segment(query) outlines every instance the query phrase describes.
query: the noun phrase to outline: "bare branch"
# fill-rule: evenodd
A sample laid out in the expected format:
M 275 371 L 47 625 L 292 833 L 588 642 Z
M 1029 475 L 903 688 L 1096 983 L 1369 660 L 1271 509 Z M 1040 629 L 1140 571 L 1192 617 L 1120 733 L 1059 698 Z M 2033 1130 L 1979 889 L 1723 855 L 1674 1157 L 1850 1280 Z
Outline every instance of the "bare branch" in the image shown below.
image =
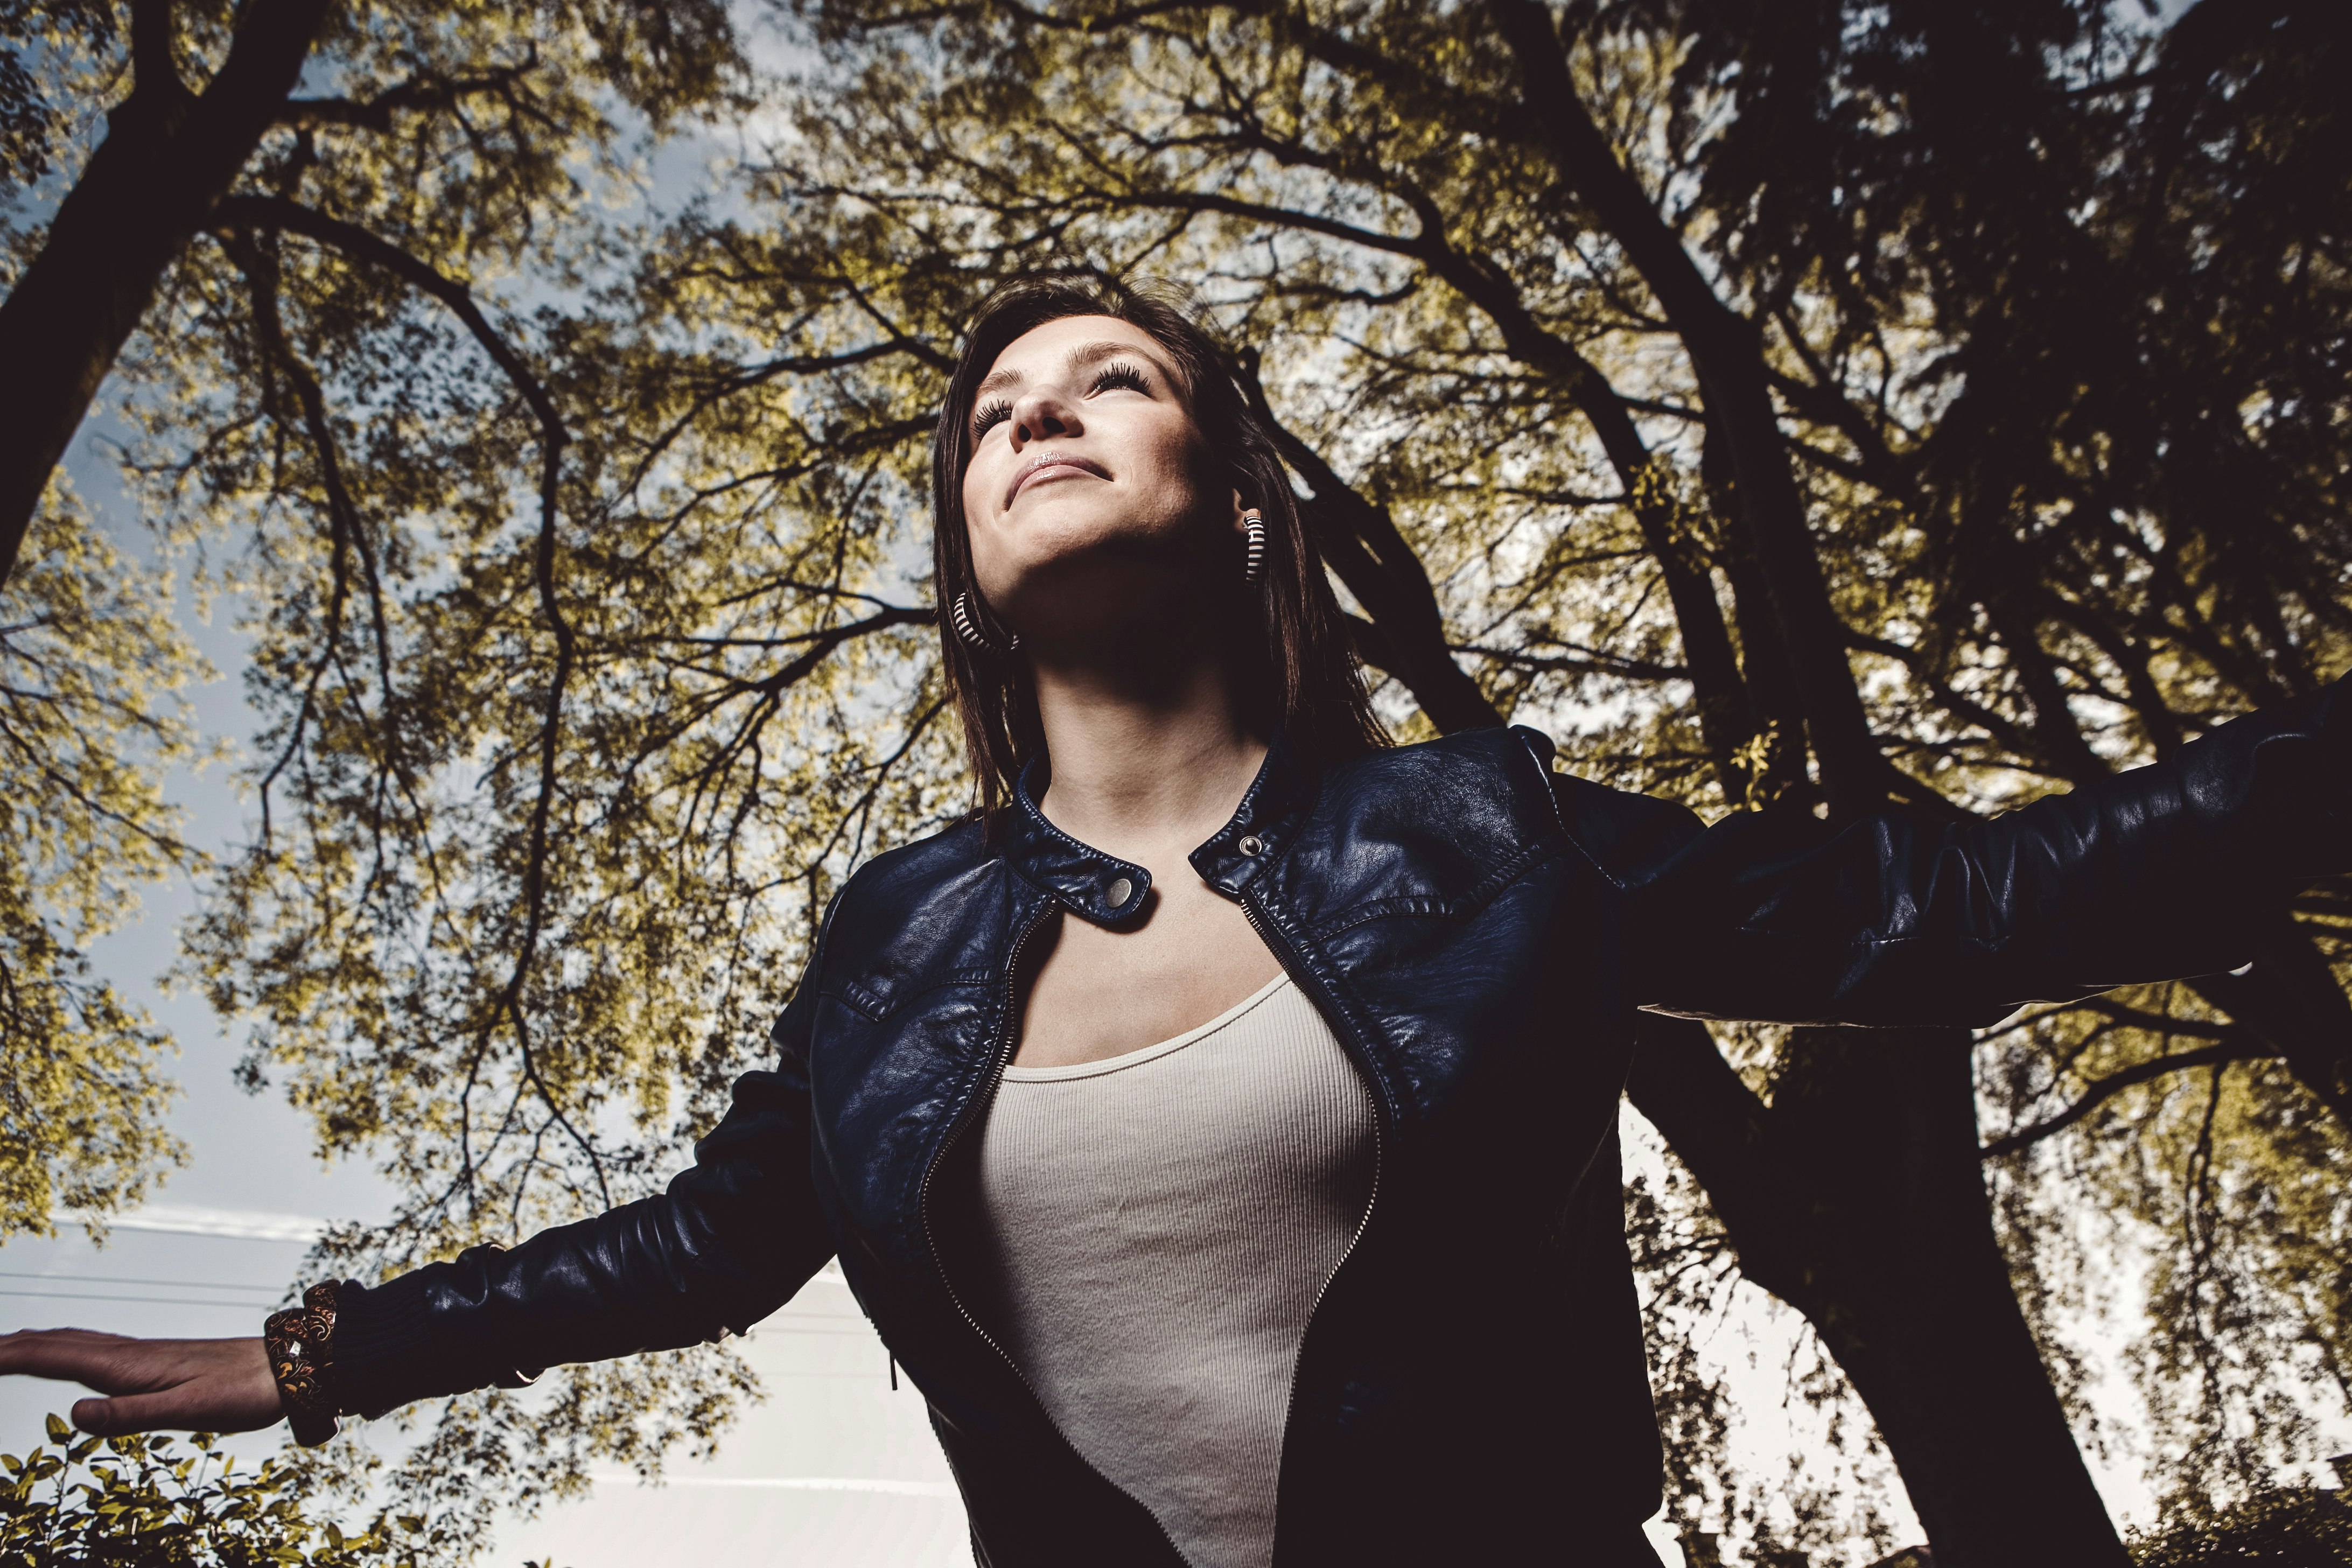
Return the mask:
M 2092 1082 L 2084 1095 L 2060 1113 L 1980 1146 L 1980 1158 L 1990 1160 L 2018 1152 L 2078 1122 L 2118 1092 L 2173 1072 L 2262 1058 L 2276 1054 L 2273 1048 L 2242 1031 L 2231 1031 L 2222 1043 L 2191 1051 L 2164 1055 L 2143 1061 Z
M 467 287 L 363 228 L 326 215 L 283 197 L 244 195 L 226 198 L 215 211 L 215 226 L 245 226 L 297 233 L 343 252 L 354 259 L 382 268 L 439 300 L 459 319 L 530 405 L 546 437 L 561 446 L 569 439 L 551 397 L 518 353 L 487 319 Z

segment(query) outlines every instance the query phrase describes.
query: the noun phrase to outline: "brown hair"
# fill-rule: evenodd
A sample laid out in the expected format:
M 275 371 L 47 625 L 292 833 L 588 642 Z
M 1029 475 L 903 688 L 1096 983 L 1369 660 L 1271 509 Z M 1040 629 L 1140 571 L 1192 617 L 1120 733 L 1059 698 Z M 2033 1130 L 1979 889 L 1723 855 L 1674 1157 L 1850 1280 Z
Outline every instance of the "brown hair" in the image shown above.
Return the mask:
M 1370 709 L 1360 670 L 1346 641 L 1342 619 L 1275 444 L 1234 381 L 1217 339 L 1181 289 L 1077 279 L 1036 279 L 1007 284 L 980 306 L 950 380 L 933 447 L 934 562 L 945 668 L 959 709 L 983 812 L 992 814 L 1010 798 L 1018 773 L 1045 748 L 1033 682 L 1018 657 L 979 653 L 956 634 L 950 617 L 959 595 L 969 595 L 971 616 L 999 649 L 1013 640 L 976 590 L 961 487 L 974 445 L 971 427 L 978 385 L 1005 347 L 1040 324 L 1072 316 L 1100 315 L 1128 322 L 1152 337 L 1167 354 L 1181 381 L 1191 413 L 1211 451 L 1223 459 L 1244 504 L 1261 512 L 1267 533 L 1264 574 L 1254 590 L 1243 585 L 1241 546 L 1235 545 L 1233 579 L 1242 697 L 1263 705 L 1260 719 L 1278 721 L 1289 746 L 1310 771 L 1390 742 Z

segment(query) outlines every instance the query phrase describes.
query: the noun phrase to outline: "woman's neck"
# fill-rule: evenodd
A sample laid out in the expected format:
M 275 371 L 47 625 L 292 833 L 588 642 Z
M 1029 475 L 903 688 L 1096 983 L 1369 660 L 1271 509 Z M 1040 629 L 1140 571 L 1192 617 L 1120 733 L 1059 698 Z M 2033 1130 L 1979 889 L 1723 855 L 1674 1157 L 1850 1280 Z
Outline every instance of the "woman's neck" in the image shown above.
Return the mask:
M 1186 853 L 1227 822 L 1263 762 L 1267 744 L 1244 722 L 1223 660 L 1202 656 L 1173 666 L 1155 660 L 1152 668 L 1114 669 L 1035 661 L 1037 700 L 1051 766 L 1051 782 L 1040 807 L 1056 826 L 1099 849 L 1148 865 L 1171 849 Z

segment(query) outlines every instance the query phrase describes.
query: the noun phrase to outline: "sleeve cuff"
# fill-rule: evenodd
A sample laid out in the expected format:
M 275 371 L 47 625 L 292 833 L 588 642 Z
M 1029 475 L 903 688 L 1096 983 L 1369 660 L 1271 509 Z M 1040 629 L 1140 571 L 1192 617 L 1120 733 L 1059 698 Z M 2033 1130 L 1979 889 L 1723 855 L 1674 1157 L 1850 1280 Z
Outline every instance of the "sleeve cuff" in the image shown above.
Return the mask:
M 370 1289 L 354 1280 L 344 1280 L 338 1289 L 332 1397 L 338 1413 L 373 1418 L 433 1392 L 424 1372 L 430 1348 L 431 1331 L 425 1270 L 415 1270 Z

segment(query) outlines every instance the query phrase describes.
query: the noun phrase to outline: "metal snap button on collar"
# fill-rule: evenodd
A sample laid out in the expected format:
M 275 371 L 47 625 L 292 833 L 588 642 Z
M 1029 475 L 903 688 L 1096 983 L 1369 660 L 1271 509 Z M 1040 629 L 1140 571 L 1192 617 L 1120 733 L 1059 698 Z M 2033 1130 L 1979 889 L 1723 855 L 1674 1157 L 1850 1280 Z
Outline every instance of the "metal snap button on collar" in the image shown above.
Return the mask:
M 1109 905 L 1115 909 L 1128 902 L 1133 891 L 1133 885 L 1130 879 L 1125 877 L 1120 877 L 1112 880 L 1106 889 L 1106 897 Z
M 1238 840 L 1235 847 L 1239 852 L 1247 857 L 1255 857 L 1262 853 L 1265 847 L 1264 841 L 1256 835 L 1245 835 Z

